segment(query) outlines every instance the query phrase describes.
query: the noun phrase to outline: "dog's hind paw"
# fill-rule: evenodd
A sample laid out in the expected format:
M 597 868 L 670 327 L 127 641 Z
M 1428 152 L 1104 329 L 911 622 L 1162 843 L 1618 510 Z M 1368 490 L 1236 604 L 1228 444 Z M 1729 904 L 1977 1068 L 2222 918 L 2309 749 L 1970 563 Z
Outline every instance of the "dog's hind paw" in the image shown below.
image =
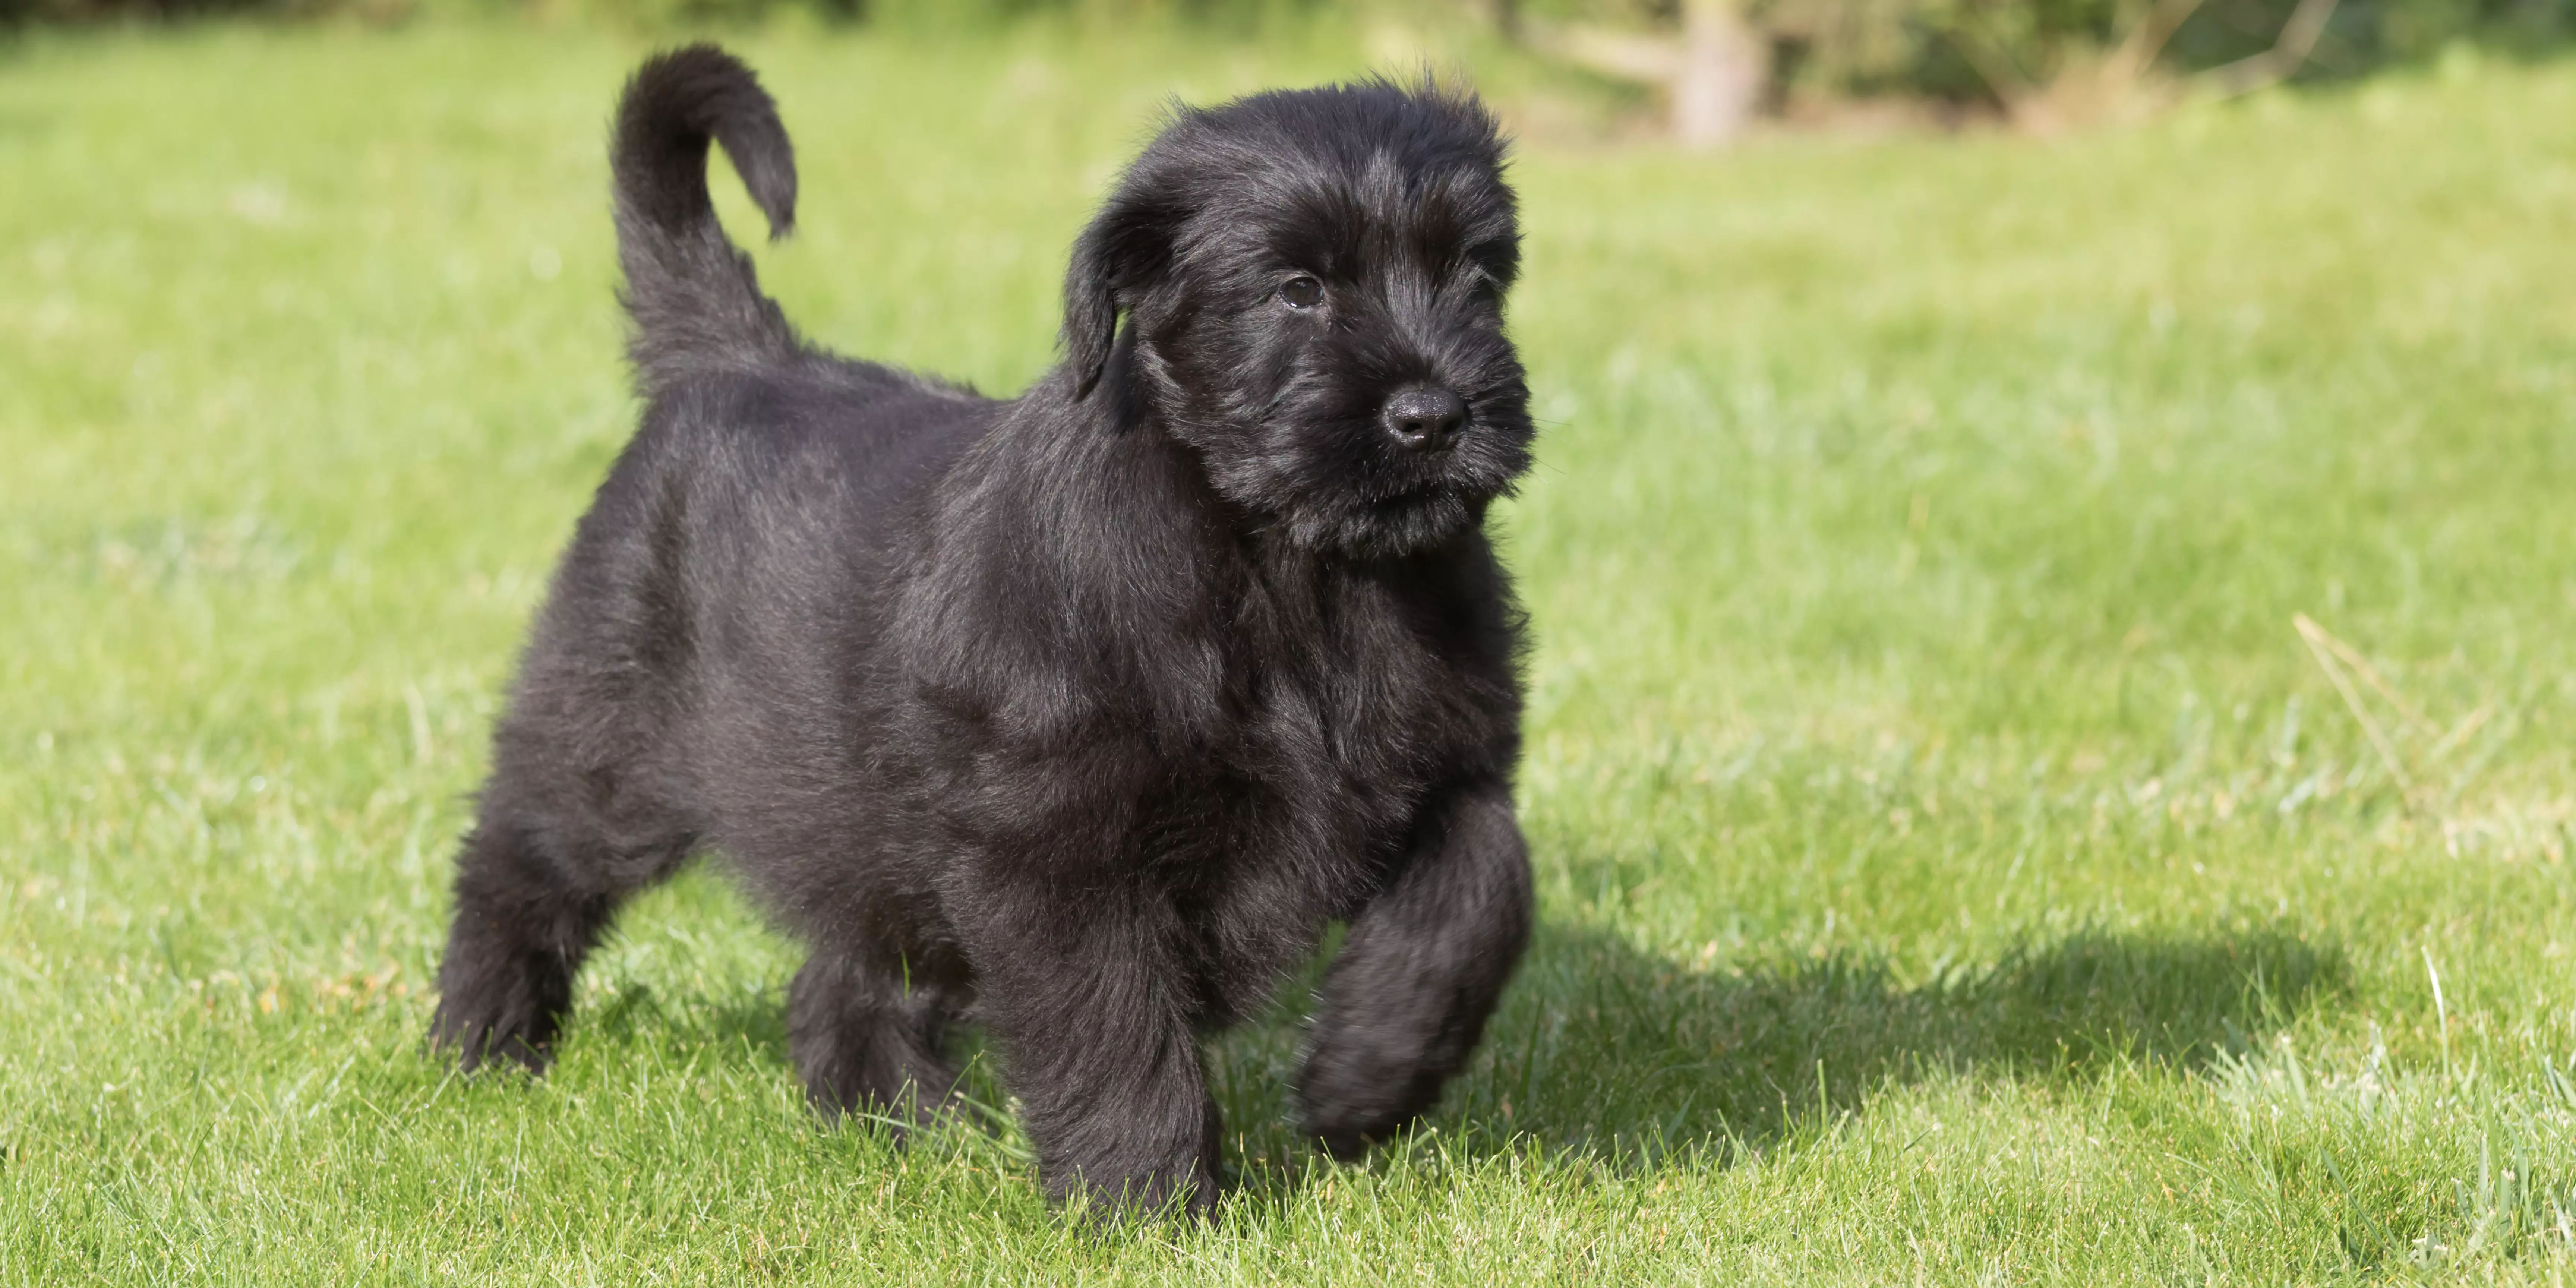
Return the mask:
M 551 1017 L 536 1013 L 534 1008 L 486 999 L 470 1001 L 452 994 L 442 999 L 430 1025 L 429 1044 L 432 1053 L 454 1060 L 461 1071 L 469 1074 L 491 1065 L 515 1066 L 530 1074 L 543 1074 L 552 1059 L 553 1037 Z

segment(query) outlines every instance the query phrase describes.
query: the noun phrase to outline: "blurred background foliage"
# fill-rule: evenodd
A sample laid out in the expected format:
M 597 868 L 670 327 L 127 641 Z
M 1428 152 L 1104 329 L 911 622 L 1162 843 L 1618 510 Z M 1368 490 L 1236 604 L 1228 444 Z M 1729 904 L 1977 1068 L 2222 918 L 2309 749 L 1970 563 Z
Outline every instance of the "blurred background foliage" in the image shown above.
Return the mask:
M 1642 122 L 1664 103 L 1670 128 L 1689 140 L 1695 128 L 1684 118 L 1693 48 L 1716 60 L 1714 120 L 1696 127 L 1702 141 L 1714 141 L 1755 116 L 1794 117 L 1867 103 L 1904 104 L 1953 117 L 1981 113 L 2044 127 L 2153 109 L 2224 68 L 2237 92 L 2282 79 L 2341 79 L 2471 49 L 2510 54 L 2544 53 L 2576 41 L 2576 0 L 1318 0 L 0 0 L 0 24 L 11 28 L 160 22 L 218 17 L 396 23 L 444 17 L 516 17 L 551 23 L 604 23 L 653 31 L 795 22 L 969 32 L 1030 25 L 1198 27 L 1254 37 L 1316 26 L 1403 34 L 1396 47 L 1454 61 L 1517 54 L 1597 78 L 1608 93 L 1628 92 Z M 2296 56 L 2267 71 L 2263 57 L 2298 36 Z M 1694 46 L 1694 21 L 1713 35 Z

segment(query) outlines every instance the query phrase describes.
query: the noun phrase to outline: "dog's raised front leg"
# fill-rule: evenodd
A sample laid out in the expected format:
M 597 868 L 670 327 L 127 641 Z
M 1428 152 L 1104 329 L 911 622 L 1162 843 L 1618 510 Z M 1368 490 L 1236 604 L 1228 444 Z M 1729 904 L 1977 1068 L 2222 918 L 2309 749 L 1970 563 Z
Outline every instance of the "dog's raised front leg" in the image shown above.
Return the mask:
M 983 1019 L 1001 1049 L 1006 1080 L 1022 1103 L 1022 1122 L 1038 1152 L 1044 1186 L 1059 1200 L 1078 1190 L 1112 1211 L 1146 1211 L 1174 1202 L 1200 1214 L 1212 1210 L 1215 1200 L 1220 1118 L 1206 1087 L 1172 955 L 1170 913 L 1153 896 L 1137 892 L 1061 897 L 1024 891 L 982 904 L 1008 903 L 969 933 Z
M 1410 864 L 1354 921 L 1325 982 L 1296 1092 L 1303 1125 L 1334 1157 L 1348 1159 L 1404 1127 L 1436 1101 L 1445 1080 L 1465 1064 L 1526 943 L 1532 920 L 1531 872 L 1506 785 L 1478 785 L 1435 800 L 1428 810 Z

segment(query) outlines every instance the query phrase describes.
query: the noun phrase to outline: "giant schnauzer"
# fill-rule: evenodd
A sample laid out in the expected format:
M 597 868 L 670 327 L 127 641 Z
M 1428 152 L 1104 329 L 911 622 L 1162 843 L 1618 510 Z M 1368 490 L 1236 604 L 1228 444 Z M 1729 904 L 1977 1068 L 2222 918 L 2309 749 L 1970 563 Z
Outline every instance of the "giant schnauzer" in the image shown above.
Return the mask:
M 1012 401 L 819 349 L 797 335 L 718 224 L 705 181 L 710 140 L 726 151 L 777 238 L 793 223 L 793 154 L 770 97 L 731 55 L 697 45 L 646 62 L 624 93 L 613 140 L 615 215 L 644 417 L 573 536 L 527 646 L 460 861 L 433 1038 L 469 1068 L 501 1060 L 544 1067 L 580 962 L 622 902 L 703 848 L 724 854 L 774 921 L 812 949 L 787 996 L 792 1057 L 819 1107 L 921 1116 L 952 1092 L 951 1025 L 984 1027 L 1055 1196 L 1081 1192 L 1113 1207 L 1214 1204 L 1220 1133 L 1195 1039 L 1261 1005 L 1338 920 L 1349 929 L 1326 975 L 1294 1093 L 1304 1128 L 1334 1157 L 1350 1157 L 1424 1113 L 1471 1052 L 1530 932 L 1532 879 L 1513 809 L 1522 621 L 1483 524 L 1529 463 L 1528 393 L 1502 310 L 1519 261 L 1516 213 L 1496 121 L 1463 91 L 1374 81 L 1177 110 L 1077 240 L 1065 286 L 1064 361 Z

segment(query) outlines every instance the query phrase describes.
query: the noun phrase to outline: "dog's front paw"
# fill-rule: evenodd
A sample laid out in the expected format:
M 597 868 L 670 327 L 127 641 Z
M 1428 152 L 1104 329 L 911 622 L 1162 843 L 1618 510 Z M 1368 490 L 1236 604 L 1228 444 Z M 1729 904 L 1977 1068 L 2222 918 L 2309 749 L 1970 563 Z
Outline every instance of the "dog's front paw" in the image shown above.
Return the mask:
M 1337 1162 L 1355 1161 L 1371 1147 L 1397 1137 L 1436 1102 L 1442 1080 L 1435 1071 L 1410 1066 L 1398 1056 L 1368 1049 L 1328 1030 L 1301 1072 L 1296 1098 L 1299 1119 L 1306 1134 Z
M 1324 1110 L 1309 1106 L 1301 1116 L 1305 1132 L 1316 1146 L 1337 1162 L 1348 1163 L 1357 1161 L 1371 1148 L 1396 1137 L 1409 1127 L 1416 1114 L 1389 1112 L 1381 1106 L 1339 1106 Z
M 1400 1129 L 1401 1124 L 1374 1124 L 1373 1129 L 1341 1124 L 1320 1126 L 1310 1121 L 1307 1125 L 1307 1133 L 1317 1146 L 1336 1162 L 1349 1163 L 1358 1161 L 1369 1149 Z
M 1111 1225 L 1167 1217 L 1205 1223 L 1213 1221 L 1220 1200 L 1216 1180 L 1192 1168 L 1104 1178 L 1087 1175 L 1061 1180 L 1050 1186 L 1061 1199 L 1072 1200 L 1078 1193 L 1084 1217 Z

